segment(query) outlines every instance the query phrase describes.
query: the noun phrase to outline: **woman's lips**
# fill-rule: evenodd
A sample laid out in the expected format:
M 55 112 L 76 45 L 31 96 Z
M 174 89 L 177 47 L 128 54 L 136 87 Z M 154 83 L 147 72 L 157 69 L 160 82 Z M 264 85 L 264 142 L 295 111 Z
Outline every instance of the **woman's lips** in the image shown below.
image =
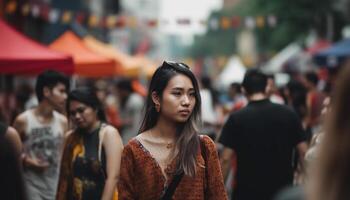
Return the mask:
M 182 115 L 189 115 L 190 113 L 190 111 L 188 110 L 181 110 L 178 112 Z

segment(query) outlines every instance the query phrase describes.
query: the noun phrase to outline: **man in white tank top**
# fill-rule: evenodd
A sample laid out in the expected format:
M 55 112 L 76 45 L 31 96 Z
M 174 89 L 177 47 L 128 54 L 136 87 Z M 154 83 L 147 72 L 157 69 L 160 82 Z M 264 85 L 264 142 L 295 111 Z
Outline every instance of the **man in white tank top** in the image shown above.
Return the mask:
M 67 91 L 69 88 L 69 81 L 67 77 L 55 71 L 46 71 L 38 76 L 36 84 L 36 94 L 39 102 L 38 106 L 22 113 L 15 119 L 14 126 L 20 134 L 23 144 L 24 150 L 22 156 L 24 171 L 24 177 L 29 200 L 51 200 L 55 199 L 61 155 L 63 147 L 64 134 L 67 130 L 67 120 L 65 116 L 56 111 L 64 112 L 65 108 L 65 104 L 67 97 Z

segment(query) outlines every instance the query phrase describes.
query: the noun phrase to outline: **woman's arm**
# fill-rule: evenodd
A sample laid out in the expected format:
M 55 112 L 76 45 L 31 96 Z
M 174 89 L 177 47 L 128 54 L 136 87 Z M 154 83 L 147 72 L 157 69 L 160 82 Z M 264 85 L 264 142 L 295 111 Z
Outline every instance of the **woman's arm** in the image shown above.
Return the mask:
M 203 138 L 201 139 L 204 144 L 205 149 L 206 153 L 205 152 L 206 157 L 205 160 L 206 166 L 206 171 L 207 175 L 206 179 L 207 183 L 206 194 L 206 198 L 204 199 L 212 200 L 210 199 L 217 200 L 226 200 L 228 199 L 226 191 L 224 185 L 223 176 L 221 170 L 220 162 L 218 156 L 215 143 L 207 136 L 203 136 Z
M 107 176 L 101 200 L 112 200 L 114 196 L 116 189 L 116 185 L 119 178 L 120 167 L 121 161 L 121 156 L 123 148 L 123 146 L 121 138 L 117 130 L 111 126 L 107 126 L 104 131 L 105 131 L 103 141 L 103 146 L 106 154 Z

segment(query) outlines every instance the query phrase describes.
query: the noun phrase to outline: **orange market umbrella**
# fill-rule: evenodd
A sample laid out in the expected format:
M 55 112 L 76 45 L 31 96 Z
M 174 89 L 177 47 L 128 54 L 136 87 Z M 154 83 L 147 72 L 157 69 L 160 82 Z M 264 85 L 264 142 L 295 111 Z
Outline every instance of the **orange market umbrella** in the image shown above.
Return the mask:
M 96 78 L 98 77 L 113 76 L 115 73 L 115 64 L 114 60 L 108 58 L 93 52 L 85 46 L 82 40 L 76 35 L 71 31 L 67 31 L 53 42 L 49 46 L 51 49 L 66 53 L 72 56 L 75 66 L 74 73 L 83 76 L 88 77 L 92 77 Z
M 91 50 L 92 51 L 100 55 L 102 55 L 112 60 L 114 60 L 115 64 L 115 73 L 118 74 L 123 74 L 125 61 L 126 59 L 130 59 L 126 56 L 128 55 L 124 55 L 112 46 L 108 44 L 102 42 L 96 39 L 92 36 L 87 36 L 82 39 L 82 40 L 85 46 Z
M 115 48 L 111 45 L 102 42 L 98 40 L 91 36 L 87 36 L 83 38 L 83 40 L 85 45 L 92 51 L 99 54 L 114 60 L 116 64 L 116 74 L 119 74 L 132 77 L 135 77 L 141 74 L 144 74 L 148 76 L 152 75 L 155 70 L 156 66 L 152 61 L 143 56 L 131 56 L 124 53 Z
M 131 57 L 133 58 L 132 61 L 134 66 L 138 66 L 140 69 L 141 73 L 146 75 L 149 79 L 150 78 L 158 67 L 157 63 L 156 63 L 152 61 L 146 57 L 142 55 L 138 55 Z

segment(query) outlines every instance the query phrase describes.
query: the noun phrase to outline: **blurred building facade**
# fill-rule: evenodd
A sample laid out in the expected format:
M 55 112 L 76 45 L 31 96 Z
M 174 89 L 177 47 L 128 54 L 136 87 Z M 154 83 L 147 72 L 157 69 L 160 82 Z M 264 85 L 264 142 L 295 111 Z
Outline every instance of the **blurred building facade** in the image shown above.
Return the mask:
M 238 4 L 240 1 L 241 0 L 223 0 L 223 8 L 231 8 Z

